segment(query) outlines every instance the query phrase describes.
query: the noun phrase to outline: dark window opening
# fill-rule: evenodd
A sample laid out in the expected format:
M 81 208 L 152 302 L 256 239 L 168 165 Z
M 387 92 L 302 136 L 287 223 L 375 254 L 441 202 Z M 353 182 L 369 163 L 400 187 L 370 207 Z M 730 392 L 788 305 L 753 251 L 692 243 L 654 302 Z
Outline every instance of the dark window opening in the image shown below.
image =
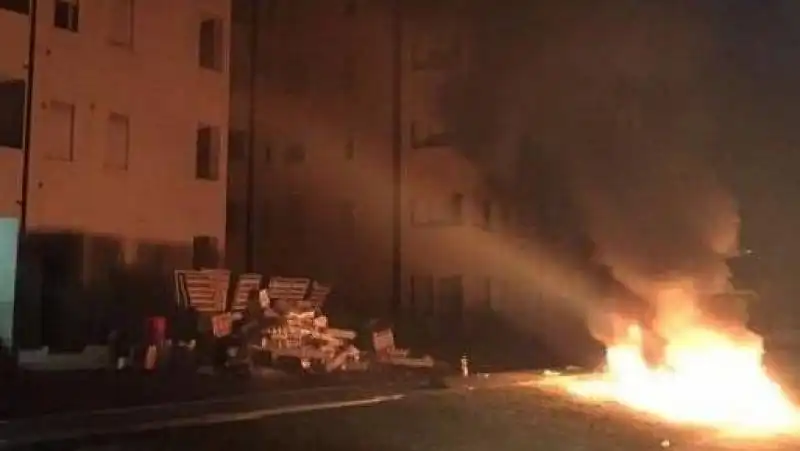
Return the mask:
M 200 22 L 199 39 L 199 64 L 202 68 L 214 70 L 222 70 L 222 44 L 221 42 L 222 36 L 221 29 L 222 27 L 220 19 L 207 19 Z
M 210 268 L 216 268 L 219 263 L 218 243 L 216 237 L 210 236 L 194 236 L 192 242 L 192 264 L 195 269 Z
M 30 8 L 30 0 L 0 0 L 0 9 L 15 12 L 21 14 L 29 14 Z
M 0 146 L 21 149 L 23 145 L 25 103 L 25 92 L 26 84 L 24 80 L 12 80 L 0 82 Z
M 215 128 L 204 126 L 197 129 L 196 154 L 196 163 L 195 178 L 203 180 L 209 180 L 213 181 L 218 179 L 217 148 L 215 144 L 216 138 Z
M 80 11 L 79 6 L 79 0 L 55 0 L 54 19 L 54 26 L 56 27 L 74 32 L 78 32 L 79 28 L 79 15 Z

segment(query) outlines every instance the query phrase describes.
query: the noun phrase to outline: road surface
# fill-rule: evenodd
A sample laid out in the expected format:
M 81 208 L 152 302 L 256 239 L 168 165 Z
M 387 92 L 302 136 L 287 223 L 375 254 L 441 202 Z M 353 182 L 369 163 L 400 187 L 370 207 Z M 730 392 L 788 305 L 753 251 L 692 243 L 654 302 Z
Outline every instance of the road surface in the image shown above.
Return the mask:
M 187 427 L 170 427 L 160 430 L 56 443 L 29 449 L 79 450 L 83 451 L 162 450 L 251 450 L 394 451 L 458 450 L 469 451 L 533 450 L 552 451 L 603 451 L 607 450 L 630 451 L 669 449 L 683 451 L 750 450 L 800 450 L 800 441 L 784 438 L 745 442 L 722 437 L 716 432 L 665 425 L 642 417 L 617 406 L 589 406 L 563 395 L 548 393 L 527 385 L 473 389 L 416 391 L 396 400 L 324 410 L 259 417 L 251 416 L 242 421 Z

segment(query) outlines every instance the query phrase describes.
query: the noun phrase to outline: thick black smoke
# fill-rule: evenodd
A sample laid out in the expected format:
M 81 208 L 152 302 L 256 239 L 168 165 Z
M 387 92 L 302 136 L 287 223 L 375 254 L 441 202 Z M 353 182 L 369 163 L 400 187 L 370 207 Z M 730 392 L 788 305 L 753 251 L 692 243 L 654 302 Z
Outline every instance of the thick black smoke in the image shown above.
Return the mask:
M 711 163 L 720 146 L 719 110 L 720 84 L 719 52 L 704 14 L 688 2 L 659 1 L 560 1 L 474 2 L 466 15 L 471 42 L 468 69 L 451 87 L 443 107 L 462 151 L 486 168 L 490 179 L 536 228 L 531 237 L 576 260 L 576 266 L 609 287 L 621 285 L 660 309 L 658 292 L 676 285 L 690 292 L 716 292 L 726 289 L 729 277 L 725 258 L 737 250 L 739 220 L 736 206 Z

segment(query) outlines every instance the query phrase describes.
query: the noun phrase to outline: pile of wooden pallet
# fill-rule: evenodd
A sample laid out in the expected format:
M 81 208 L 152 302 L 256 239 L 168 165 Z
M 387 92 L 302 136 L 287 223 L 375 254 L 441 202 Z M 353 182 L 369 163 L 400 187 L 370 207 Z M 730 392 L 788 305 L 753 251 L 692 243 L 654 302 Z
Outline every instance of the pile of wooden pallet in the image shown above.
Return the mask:
M 270 355 L 273 360 L 284 358 L 298 359 L 304 368 L 311 367 L 325 371 L 365 369 L 366 364 L 363 353 L 353 345 L 357 333 L 352 330 L 330 327 L 328 317 L 323 314 L 324 305 L 332 287 L 307 278 L 289 277 L 272 277 L 262 288 L 263 277 L 258 274 L 245 274 L 238 276 L 231 299 L 227 299 L 232 276 L 228 270 L 215 270 L 176 271 L 175 278 L 179 305 L 188 308 L 192 308 L 207 319 L 214 337 L 223 337 L 231 333 L 233 322 L 240 317 L 247 305 L 249 295 L 255 290 L 260 292 L 259 298 L 266 317 L 271 317 L 274 325 L 262 331 L 262 339 L 256 350 Z M 409 357 L 409 351 L 395 347 L 393 333 L 390 329 L 373 334 L 374 360 L 379 364 L 412 367 L 433 367 L 433 361 L 430 357 L 416 358 Z
M 341 369 L 361 368 L 361 353 L 352 343 L 356 336 L 355 331 L 329 327 L 328 318 L 322 314 L 322 307 L 332 288 L 306 278 L 293 278 L 275 277 L 270 280 L 264 298 L 268 299 L 267 314 L 279 316 L 283 319 L 280 325 L 269 329 L 264 336 L 262 347 L 275 358 L 289 357 L 299 359 L 304 367 L 314 366 L 329 372 Z

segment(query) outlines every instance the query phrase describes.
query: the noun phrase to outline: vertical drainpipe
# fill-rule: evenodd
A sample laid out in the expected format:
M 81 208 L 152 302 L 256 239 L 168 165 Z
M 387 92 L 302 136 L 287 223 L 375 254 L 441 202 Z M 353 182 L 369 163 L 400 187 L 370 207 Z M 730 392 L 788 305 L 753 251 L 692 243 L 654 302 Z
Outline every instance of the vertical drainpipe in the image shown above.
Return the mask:
M 20 209 L 20 237 L 26 235 L 28 219 L 28 196 L 30 180 L 31 138 L 32 111 L 34 87 L 35 61 L 36 49 L 38 0 L 30 0 L 28 48 L 28 59 L 26 75 L 26 86 L 24 112 L 23 159 L 22 163 Z
M 36 46 L 38 15 L 38 0 L 29 0 L 29 23 L 28 44 L 24 109 L 24 116 L 21 176 L 20 199 L 18 203 L 20 208 L 19 222 L 15 295 L 12 328 L 12 341 L 11 346 L 15 353 L 19 346 L 19 329 L 17 325 L 21 323 L 19 302 L 23 299 L 23 283 L 25 271 L 24 265 L 27 260 L 24 256 L 28 226 L 28 222 L 31 148 L 31 136 L 34 86 Z
M 402 183 L 403 145 L 402 132 L 403 120 L 402 116 L 403 51 L 403 21 L 402 0 L 394 0 L 392 6 L 392 99 L 392 240 L 392 287 L 391 312 L 396 318 L 400 312 L 402 300 Z
M 246 225 L 245 238 L 245 271 L 250 272 L 255 272 L 255 248 L 256 244 L 255 235 L 255 169 L 256 160 L 255 156 L 256 136 L 256 107 L 257 101 L 256 94 L 258 58 L 258 43 L 260 32 L 260 16 L 259 0 L 250 0 L 251 18 L 249 38 L 249 49 L 250 69 L 249 78 L 248 131 L 245 206 Z

